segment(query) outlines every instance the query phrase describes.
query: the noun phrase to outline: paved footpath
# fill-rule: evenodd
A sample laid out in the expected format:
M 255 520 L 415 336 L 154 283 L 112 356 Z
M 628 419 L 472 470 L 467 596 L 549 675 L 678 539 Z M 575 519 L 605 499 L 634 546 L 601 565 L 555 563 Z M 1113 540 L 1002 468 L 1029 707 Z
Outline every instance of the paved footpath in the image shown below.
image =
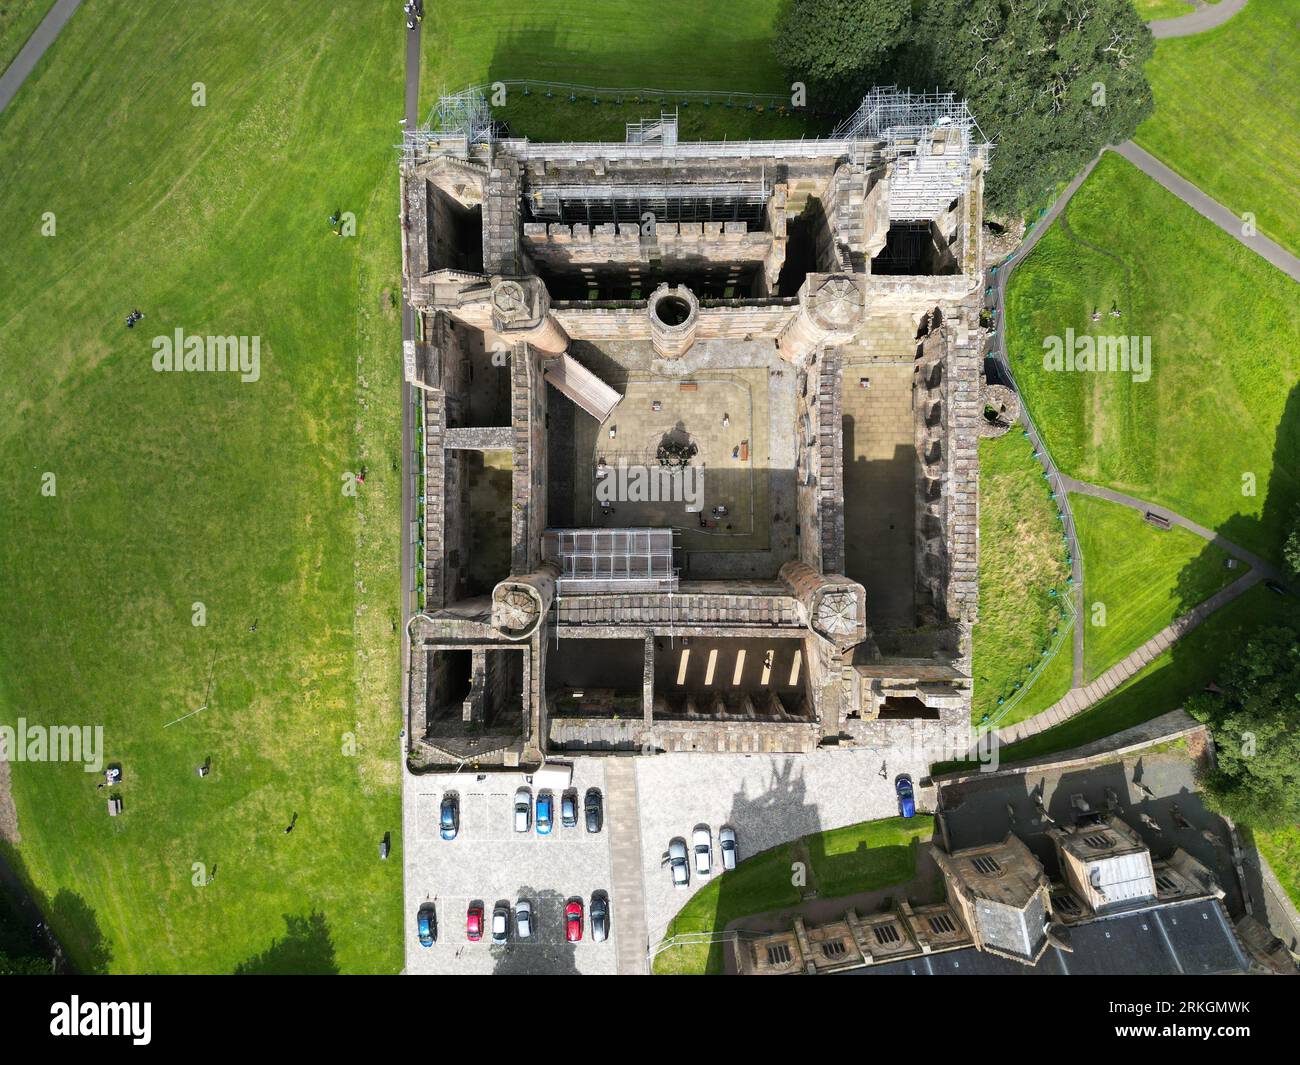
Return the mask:
M 81 0 L 57 0 L 54 5 L 0 78 L 0 112 L 4 111 L 26 79 L 80 5 Z
M 1175 18 L 1149 21 L 1147 25 L 1156 39 L 1168 39 L 1194 35 L 1222 25 L 1245 7 L 1247 0 L 1220 0 L 1215 5 L 1207 4 L 1199 0 L 1191 0 L 1198 5 L 1196 11 Z
M 1300 281 L 1300 259 L 1261 234 L 1245 235 L 1243 221 L 1226 208 L 1131 140 L 1112 149 L 1225 232 L 1296 281 Z
M 615 942 L 618 975 L 641 975 L 645 973 L 648 949 L 636 774 L 636 759 L 629 757 L 613 756 L 606 761 L 606 830 L 610 835 L 612 877 L 611 928 Z

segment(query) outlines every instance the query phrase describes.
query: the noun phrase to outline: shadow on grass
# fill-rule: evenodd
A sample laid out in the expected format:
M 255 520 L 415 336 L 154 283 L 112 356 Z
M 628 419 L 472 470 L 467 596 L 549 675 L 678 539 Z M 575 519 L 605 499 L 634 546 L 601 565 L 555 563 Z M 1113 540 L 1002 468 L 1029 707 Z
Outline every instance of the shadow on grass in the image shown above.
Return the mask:
M 239 964 L 234 971 L 235 975 L 337 975 L 339 971 L 335 958 L 335 951 L 327 920 L 323 914 L 314 912 L 307 916 L 284 915 L 286 933 L 284 937 L 276 940 L 263 952 Z
M 7 844 L 0 849 L 0 879 L 5 897 L 9 927 L 1 950 L 12 956 L 22 948 L 22 956 L 49 958 L 55 972 L 88 975 L 108 974 L 113 952 L 93 910 L 83 897 L 63 888 L 51 899 L 34 887 L 20 852 Z

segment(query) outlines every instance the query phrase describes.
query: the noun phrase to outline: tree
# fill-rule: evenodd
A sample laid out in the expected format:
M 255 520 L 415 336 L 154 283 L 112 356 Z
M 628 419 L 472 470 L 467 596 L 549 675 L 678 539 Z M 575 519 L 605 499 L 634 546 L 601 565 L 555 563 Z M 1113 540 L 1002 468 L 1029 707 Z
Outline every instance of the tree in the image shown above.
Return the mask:
M 1293 518 L 1291 531 L 1284 545 L 1283 553 L 1285 562 L 1292 576 L 1300 577 L 1300 508 L 1298 508 Z
M 778 57 L 793 79 L 815 85 L 824 85 L 845 79 L 856 81 L 872 72 L 891 49 L 907 39 L 912 17 L 911 0 L 793 0 L 777 22 L 775 45 Z
M 1288 625 L 1265 628 L 1250 637 L 1230 666 L 1219 693 L 1202 692 L 1190 698 L 1185 707 L 1196 719 L 1209 725 L 1214 733 L 1217 764 L 1204 781 L 1208 798 L 1215 807 L 1230 816 L 1263 828 L 1296 823 L 1300 818 L 1300 680 L 1300 631 Z
M 19 975 L 53 975 L 53 963 L 48 959 L 35 956 L 24 956 L 12 957 L 0 951 L 0 976 Z

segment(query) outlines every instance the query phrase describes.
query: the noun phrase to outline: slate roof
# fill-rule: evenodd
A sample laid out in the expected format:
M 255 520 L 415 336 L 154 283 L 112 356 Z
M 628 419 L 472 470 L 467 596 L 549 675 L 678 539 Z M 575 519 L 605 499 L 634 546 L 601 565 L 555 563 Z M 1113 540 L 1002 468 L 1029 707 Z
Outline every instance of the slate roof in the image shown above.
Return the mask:
M 1070 928 L 1071 954 L 1050 945 L 1036 966 L 1028 966 L 971 948 L 839 971 L 838 975 L 1203 975 L 1247 972 L 1251 966 L 1218 899 L 1205 899 L 1164 904 L 1090 921 Z

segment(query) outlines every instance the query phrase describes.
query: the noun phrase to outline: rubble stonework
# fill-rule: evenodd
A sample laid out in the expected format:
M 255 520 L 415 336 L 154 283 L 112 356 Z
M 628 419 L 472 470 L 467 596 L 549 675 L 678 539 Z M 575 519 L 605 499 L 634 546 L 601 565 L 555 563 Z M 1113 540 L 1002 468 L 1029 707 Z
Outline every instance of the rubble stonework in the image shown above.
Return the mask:
M 847 748 L 919 741 L 956 749 L 970 714 L 969 633 L 975 621 L 978 442 L 981 426 L 979 298 L 984 146 L 954 138 L 970 119 L 963 105 L 920 137 L 930 155 L 951 154 L 941 171 L 906 156 L 915 140 L 859 125 L 839 139 L 752 144 L 539 144 L 484 129 L 408 133 L 402 161 L 403 272 L 419 338 L 404 352 L 406 375 L 422 395 L 424 600 L 411 625 L 409 761 L 413 768 L 532 766 L 561 751 L 808 752 L 828 743 Z M 846 352 L 856 371 L 874 359 L 914 366 L 910 404 L 856 426 L 858 450 L 878 424 L 915 424 L 915 529 L 903 555 L 914 558 L 915 609 L 907 619 L 873 620 L 870 571 L 846 573 L 846 547 L 867 534 L 845 520 L 845 468 L 864 459 L 846 446 L 844 388 L 868 386 L 867 370 L 846 384 Z M 692 466 L 703 481 L 702 499 L 596 501 L 592 488 L 604 464 L 632 458 L 649 470 L 668 460 Z M 898 375 L 876 393 L 888 401 L 906 390 Z M 640 548 L 638 530 L 659 538 Z

